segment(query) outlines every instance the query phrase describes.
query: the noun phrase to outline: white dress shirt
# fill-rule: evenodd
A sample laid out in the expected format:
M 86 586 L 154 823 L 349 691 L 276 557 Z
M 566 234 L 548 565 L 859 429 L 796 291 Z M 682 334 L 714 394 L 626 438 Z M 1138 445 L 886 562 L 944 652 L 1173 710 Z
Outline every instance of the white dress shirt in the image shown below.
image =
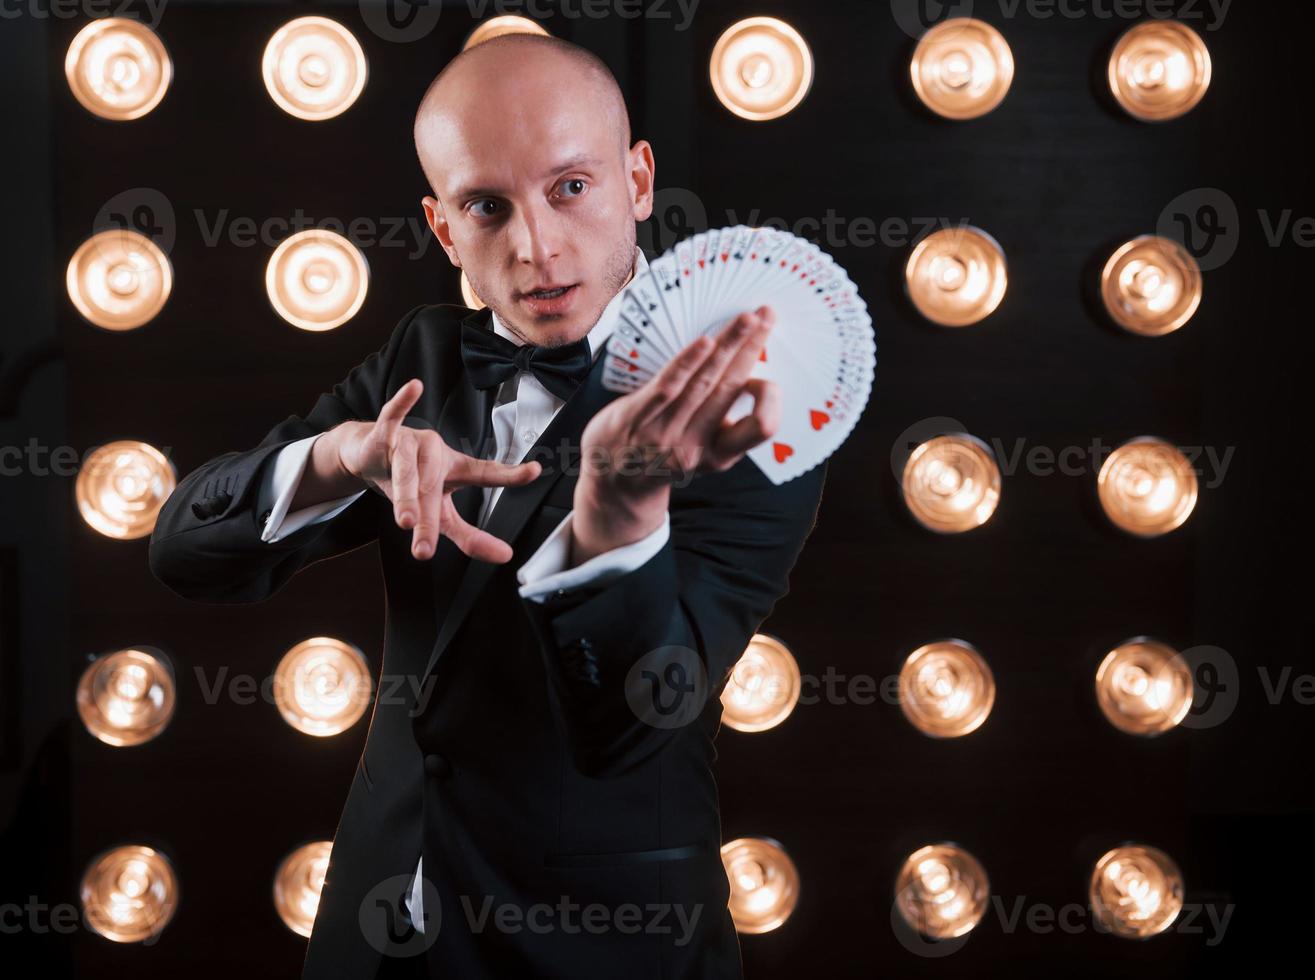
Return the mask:
M 517 571 L 520 597 L 539 602 L 554 589 L 604 583 L 642 566 L 666 544 L 670 531 L 669 515 L 661 526 L 645 538 L 600 554 L 569 569 L 573 511 L 568 513 L 530 558 Z M 260 536 L 263 542 L 275 542 L 309 524 L 331 520 L 367 490 L 287 513 L 318 434 L 289 444 L 277 454 L 258 490 L 258 512 L 271 511 Z M 522 370 L 499 386 L 491 416 L 495 440 L 495 459 L 510 463 L 521 461 L 565 402 L 546 389 L 531 372 Z M 618 290 L 587 335 L 592 356 L 597 358 L 617 325 L 622 290 Z M 416 929 L 423 934 L 423 913 L 420 888 L 423 866 L 419 860 L 407 907 Z M 504 487 L 485 487 L 477 526 L 484 528 Z M 496 313 L 491 314 L 494 332 L 518 345 L 525 343 L 503 325 Z M 631 276 L 642 274 L 649 264 L 638 246 Z

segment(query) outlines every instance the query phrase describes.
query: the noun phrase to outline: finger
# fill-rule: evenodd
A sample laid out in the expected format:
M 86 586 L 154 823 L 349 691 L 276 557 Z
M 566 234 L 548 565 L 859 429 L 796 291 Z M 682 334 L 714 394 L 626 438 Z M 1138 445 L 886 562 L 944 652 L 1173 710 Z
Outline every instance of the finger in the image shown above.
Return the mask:
M 390 451 L 389 476 L 391 484 L 394 519 L 398 526 L 404 528 L 413 527 L 419 518 L 418 500 L 417 440 L 411 429 L 403 429 Z
M 740 394 L 747 379 L 758 361 L 767 337 L 774 323 L 774 315 L 769 307 L 761 307 L 751 314 L 743 314 L 734 332 L 714 355 L 719 361 L 720 370 L 703 378 L 694 378 L 666 420 L 677 438 L 688 430 L 700 433 L 720 423 L 735 400 Z
M 435 553 L 440 532 L 446 530 L 446 523 L 442 516 L 446 489 L 443 470 L 442 442 L 435 434 L 427 438 L 422 436 L 416 440 L 418 445 L 416 459 L 418 497 L 417 504 L 417 518 L 412 540 L 412 553 L 418 559 L 426 559 Z
M 449 466 L 445 479 L 446 489 L 451 490 L 473 485 L 484 486 L 514 486 L 532 482 L 541 474 L 542 466 L 538 461 L 532 460 L 517 464 L 507 464 L 492 460 L 479 459 L 450 449 Z
M 443 501 L 443 533 L 463 552 L 473 558 L 497 564 L 502 564 L 510 560 L 514 552 L 509 544 L 486 531 L 470 524 L 458 513 L 449 495 L 445 495 Z
M 375 424 L 377 433 L 387 441 L 391 441 L 392 437 L 411 408 L 415 405 L 423 390 L 423 382 L 416 377 L 405 383 L 381 409 Z
M 701 335 L 686 346 L 634 395 L 640 401 L 635 409 L 636 429 L 662 411 L 679 396 L 689 379 L 716 347 L 716 342 L 709 336 Z
M 779 427 L 781 407 L 780 389 L 776 383 L 762 378 L 752 378 L 745 383 L 742 390 L 751 394 L 754 399 L 754 409 L 734 423 L 723 423 L 712 441 L 708 454 L 716 468 L 725 468 L 735 463 L 745 453 L 773 435 Z

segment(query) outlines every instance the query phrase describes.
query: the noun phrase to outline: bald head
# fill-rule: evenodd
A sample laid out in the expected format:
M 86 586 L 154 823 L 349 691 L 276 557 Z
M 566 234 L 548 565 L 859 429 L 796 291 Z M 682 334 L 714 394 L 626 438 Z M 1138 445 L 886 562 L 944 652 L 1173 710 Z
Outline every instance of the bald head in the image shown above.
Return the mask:
M 415 115 L 413 133 L 419 162 L 432 188 L 439 194 L 445 146 L 465 129 L 513 124 L 518 117 L 535 110 L 539 98 L 545 95 L 589 108 L 614 135 L 617 152 L 623 155 L 630 146 L 631 129 L 624 97 L 612 72 L 595 53 L 561 38 L 536 34 L 512 33 L 494 37 L 458 54 L 444 67 L 427 88 Z
M 413 126 L 417 153 L 433 193 L 421 202 L 431 229 L 453 265 L 461 269 L 474 292 L 519 337 L 539 345 L 566 343 L 582 338 L 599 319 L 607 303 L 630 278 L 637 259 L 636 224 L 651 215 L 654 168 L 652 149 L 643 139 L 630 146 L 630 128 L 624 100 L 613 75 L 595 55 L 567 41 L 540 35 L 512 34 L 494 38 L 456 56 L 427 88 Z

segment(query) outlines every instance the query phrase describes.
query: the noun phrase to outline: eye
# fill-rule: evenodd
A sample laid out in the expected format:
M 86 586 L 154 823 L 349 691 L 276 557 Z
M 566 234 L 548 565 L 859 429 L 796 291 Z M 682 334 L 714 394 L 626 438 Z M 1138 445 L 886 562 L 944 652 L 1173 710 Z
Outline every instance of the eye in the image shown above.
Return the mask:
M 562 188 L 570 188 L 573 192 L 567 194 L 568 197 L 581 196 L 588 186 L 585 180 L 581 178 L 568 178 L 558 186 Z
M 496 209 L 496 202 L 492 199 L 485 198 L 474 201 L 467 207 L 467 211 L 477 218 L 483 218 L 496 216 L 496 210 L 489 210 L 489 208 Z

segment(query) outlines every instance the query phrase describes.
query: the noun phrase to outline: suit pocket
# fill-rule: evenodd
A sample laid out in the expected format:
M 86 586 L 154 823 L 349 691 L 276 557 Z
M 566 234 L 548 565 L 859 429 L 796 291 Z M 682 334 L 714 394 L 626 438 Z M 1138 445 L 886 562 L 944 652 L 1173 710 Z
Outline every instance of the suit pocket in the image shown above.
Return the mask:
M 651 850 L 591 853 L 550 853 L 544 859 L 545 868 L 559 868 L 608 867 L 686 860 L 704 855 L 707 851 L 707 845 L 702 842 Z

